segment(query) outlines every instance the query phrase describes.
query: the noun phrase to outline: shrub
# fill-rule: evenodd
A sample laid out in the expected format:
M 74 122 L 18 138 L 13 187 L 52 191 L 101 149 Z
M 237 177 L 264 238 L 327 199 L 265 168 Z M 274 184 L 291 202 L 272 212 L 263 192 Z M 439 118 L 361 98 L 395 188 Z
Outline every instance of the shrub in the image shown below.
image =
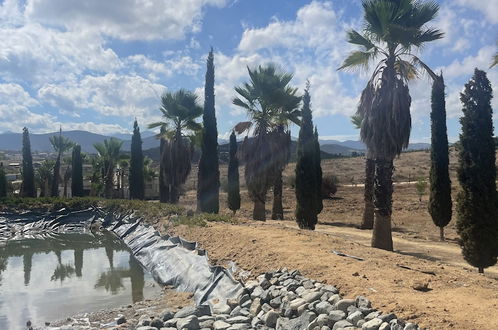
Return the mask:
M 322 190 L 321 188 L 322 195 L 322 199 L 326 199 L 330 198 L 337 193 L 337 186 L 339 181 L 336 175 L 325 174 L 322 179 Z

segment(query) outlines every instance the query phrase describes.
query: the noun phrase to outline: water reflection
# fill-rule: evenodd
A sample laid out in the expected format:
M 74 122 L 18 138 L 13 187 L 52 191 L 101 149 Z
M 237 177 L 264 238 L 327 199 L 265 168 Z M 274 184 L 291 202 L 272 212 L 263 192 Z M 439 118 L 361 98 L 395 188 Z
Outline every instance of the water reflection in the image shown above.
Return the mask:
M 152 278 L 144 272 L 141 266 L 122 242 L 110 233 L 100 233 L 96 234 L 52 234 L 0 242 L 0 329 L 24 329 L 27 319 L 40 324 L 78 313 L 95 311 L 104 308 L 111 308 L 142 300 L 158 291 L 159 287 L 154 287 Z M 24 281 L 17 280 L 23 277 Z

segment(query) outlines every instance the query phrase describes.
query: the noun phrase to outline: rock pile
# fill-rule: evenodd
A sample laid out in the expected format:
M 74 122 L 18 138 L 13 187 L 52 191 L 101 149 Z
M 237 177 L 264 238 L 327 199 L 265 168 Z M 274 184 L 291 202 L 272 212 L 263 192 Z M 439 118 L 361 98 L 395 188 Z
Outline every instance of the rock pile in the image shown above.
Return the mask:
M 184 308 L 174 314 L 168 311 L 159 317 L 142 316 L 136 329 L 141 330 L 153 330 L 157 329 L 168 330 L 200 329 L 231 330 L 254 329 L 301 330 L 305 329 L 316 330 L 352 330 L 356 329 L 371 330 L 414 330 L 419 329 L 417 325 L 401 321 L 393 314 L 384 314 L 372 308 L 369 300 L 365 297 L 359 296 L 354 299 L 343 299 L 336 288 L 331 285 L 326 285 L 304 277 L 297 270 L 291 271 L 283 269 L 273 272 L 268 272 L 259 276 L 256 280 L 245 283 L 246 291 L 238 300 L 218 301 L 210 301 L 211 308 L 207 305 Z

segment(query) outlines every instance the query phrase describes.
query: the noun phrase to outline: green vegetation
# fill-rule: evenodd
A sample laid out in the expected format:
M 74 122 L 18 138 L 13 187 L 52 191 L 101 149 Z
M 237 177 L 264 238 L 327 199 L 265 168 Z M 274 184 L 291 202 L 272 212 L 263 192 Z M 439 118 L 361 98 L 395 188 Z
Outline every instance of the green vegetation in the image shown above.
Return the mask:
M 368 68 L 372 62 L 379 60 L 371 77 L 361 95 L 358 111 L 362 118 L 361 137 L 375 160 L 374 202 L 375 210 L 372 247 L 393 251 L 391 228 L 393 158 L 408 146 L 411 128 L 410 106 L 411 102 L 407 82 L 419 75 L 418 69 L 422 69 L 434 78 L 434 74 L 411 50 L 419 48 L 428 42 L 443 38 L 443 33 L 435 29 L 424 26 L 435 18 L 439 10 L 437 3 L 408 0 L 404 1 L 379 0 L 363 1 L 364 17 L 363 34 L 353 30 L 348 31 L 348 41 L 362 49 L 351 52 L 339 69 Z
M 165 121 L 150 124 L 149 128 L 161 127 L 161 154 L 160 158 L 161 168 L 160 180 L 164 181 L 159 187 L 164 190 L 161 193 L 161 201 L 164 201 L 175 204 L 179 201 L 181 187 L 185 182 L 191 170 L 191 161 L 193 153 L 193 148 L 192 143 L 187 134 L 194 134 L 203 128 L 195 120 L 202 115 L 203 109 L 197 104 L 198 97 L 192 92 L 181 89 L 176 92 L 166 92 L 161 99 L 161 106 L 160 110 Z
M 215 108 L 214 82 L 215 78 L 213 49 L 210 50 L 207 60 L 207 68 L 205 77 L 203 123 L 201 149 L 201 155 L 198 166 L 197 206 L 198 211 L 209 213 L 219 213 L 219 194 L 220 180 L 218 150 L 218 135 Z
M 464 115 L 460 120 L 462 127 L 462 132 L 460 136 L 460 144 L 458 178 L 461 185 L 461 190 L 458 196 L 457 209 L 458 213 L 457 222 L 457 230 L 460 237 L 459 243 L 462 248 L 462 253 L 466 261 L 473 266 L 478 268 L 480 273 L 484 273 L 484 269 L 497 263 L 498 245 L 498 227 L 496 191 L 496 178 L 495 151 L 493 137 L 492 109 L 491 105 L 492 93 L 491 85 L 484 71 L 476 69 L 474 75 L 466 85 L 460 96 L 463 107 L 462 111 Z
M 129 183 L 130 199 L 138 199 L 143 200 L 145 191 L 144 184 L 144 158 L 142 150 L 142 141 L 140 131 L 137 121 L 135 119 L 133 134 L 131 144 L 131 154 L 129 176 Z
M 297 159 L 295 173 L 295 191 L 297 203 L 295 212 L 296 218 L 299 228 L 303 229 L 314 230 L 318 220 L 318 214 L 323 210 L 323 204 L 321 196 L 322 174 L 319 143 L 317 131 L 313 132 L 313 126 L 312 113 L 310 105 L 309 83 L 303 96 L 302 117 L 297 150 Z
M 228 168 L 228 178 L 227 187 L 228 199 L 227 197 L 228 208 L 235 214 L 238 209 L 240 209 L 241 200 L 240 193 L 239 170 L 239 165 L 237 155 L 237 145 L 236 136 L 234 131 L 231 132 L 230 139 L 229 161 Z
M 433 81 L 431 100 L 431 157 L 430 180 L 429 212 L 435 225 L 440 228 L 440 240 L 444 242 L 444 227 L 451 221 L 452 215 L 451 182 L 449 175 L 449 160 L 445 102 L 445 88 L 442 74 Z
M 43 161 L 43 163 L 38 168 L 36 172 L 36 180 L 40 188 L 40 197 L 50 197 L 50 188 L 52 183 L 53 175 L 53 170 L 55 162 L 52 160 L 48 159 Z
M 7 182 L 5 172 L 3 165 L 3 163 L 0 163 L 0 198 L 8 197 L 7 196 Z
M 419 202 L 422 202 L 422 197 L 426 194 L 427 182 L 423 179 L 425 178 L 419 178 L 415 185 L 416 186 L 417 194 L 419 198 Z
M 95 161 L 94 166 L 99 170 L 97 171 L 101 173 L 101 177 L 104 184 L 104 196 L 109 199 L 114 197 L 113 191 L 114 189 L 114 173 L 117 165 L 120 160 L 127 158 L 127 156 L 122 152 L 121 148 L 123 142 L 115 138 L 111 138 L 101 143 L 93 144 L 98 153 L 98 157 Z
M 253 220 L 266 220 L 265 210 L 266 196 L 269 188 L 277 184 L 273 210 L 272 218 L 281 218 L 281 185 L 282 181 L 281 174 L 289 158 L 290 150 L 290 132 L 287 127 L 290 121 L 298 123 L 299 111 L 296 109 L 302 99 L 297 95 L 297 89 L 289 86 L 293 74 L 280 72 L 275 65 L 270 64 L 266 66 L 259 66 L 254 69 L 248 68 L 248 73 L 250 77 L 250 81 L 234 89 L 240 96 L 233 98 L 233 104 L 246 110 L 252 122 L 243 122 L 236 125 L 235 130 L 239 135 L 254 126 L 254 137 L 250 139 L 246 137 L 242 146 L 242 153 L 245 163 L 245 178 L 250 197 L 254 203 Z
M 34 171 L 31 151 L 31 147 L 28 128 L 24 127 L 23 131 L 22 166 L 22 174 L 23 180 L 21 188 L 21 196 L 26 197 L 36 197 L 36 192 Z
M 84 193 L 83 190 L 83 159 L 81 153 L 81 145 L 74 145 L 72 153 L 72 170 L 71 191 L 73 197 L 82 197 Z
M 55 197 L 59 196 L 59 188 L 60 176 L 61 162 L 63 154 L 69 150 L 74 146 L 74 143 L 67 138 L 62 135 L 62 129 L 59 130 L 59 135 L 55 135 L 50 137 L 50 142 L 56 153 L 57 151 L 57 157 L 53 169 L 53 173 L 51 185 L 51 196 Z

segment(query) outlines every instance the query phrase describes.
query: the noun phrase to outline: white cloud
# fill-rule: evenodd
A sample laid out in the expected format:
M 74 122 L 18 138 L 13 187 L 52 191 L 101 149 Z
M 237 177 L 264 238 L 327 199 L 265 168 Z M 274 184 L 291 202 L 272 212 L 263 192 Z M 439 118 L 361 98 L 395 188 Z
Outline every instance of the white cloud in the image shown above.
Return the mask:
M 498 0 L 457 0 L 457 3 L 463 6 L 469 7 L 476 10 L 480 11 L 488 19 L 490 23 L 498 24 Z
M 221 7 L 226 5 L 227 0 L 108 0 L 104 1 L 98 0 L 28 0 L 26 7 L 26 14 L 29 19 L 38 21 L 42 23 L 63 27 L 71 31 L 84 30 L 91 30 L 115 38 L 123 40 L 139 40 L 178 39 L 183 38 L 186 33 L 199 31 L 201 23 L 203 7 L 207 5 Z

